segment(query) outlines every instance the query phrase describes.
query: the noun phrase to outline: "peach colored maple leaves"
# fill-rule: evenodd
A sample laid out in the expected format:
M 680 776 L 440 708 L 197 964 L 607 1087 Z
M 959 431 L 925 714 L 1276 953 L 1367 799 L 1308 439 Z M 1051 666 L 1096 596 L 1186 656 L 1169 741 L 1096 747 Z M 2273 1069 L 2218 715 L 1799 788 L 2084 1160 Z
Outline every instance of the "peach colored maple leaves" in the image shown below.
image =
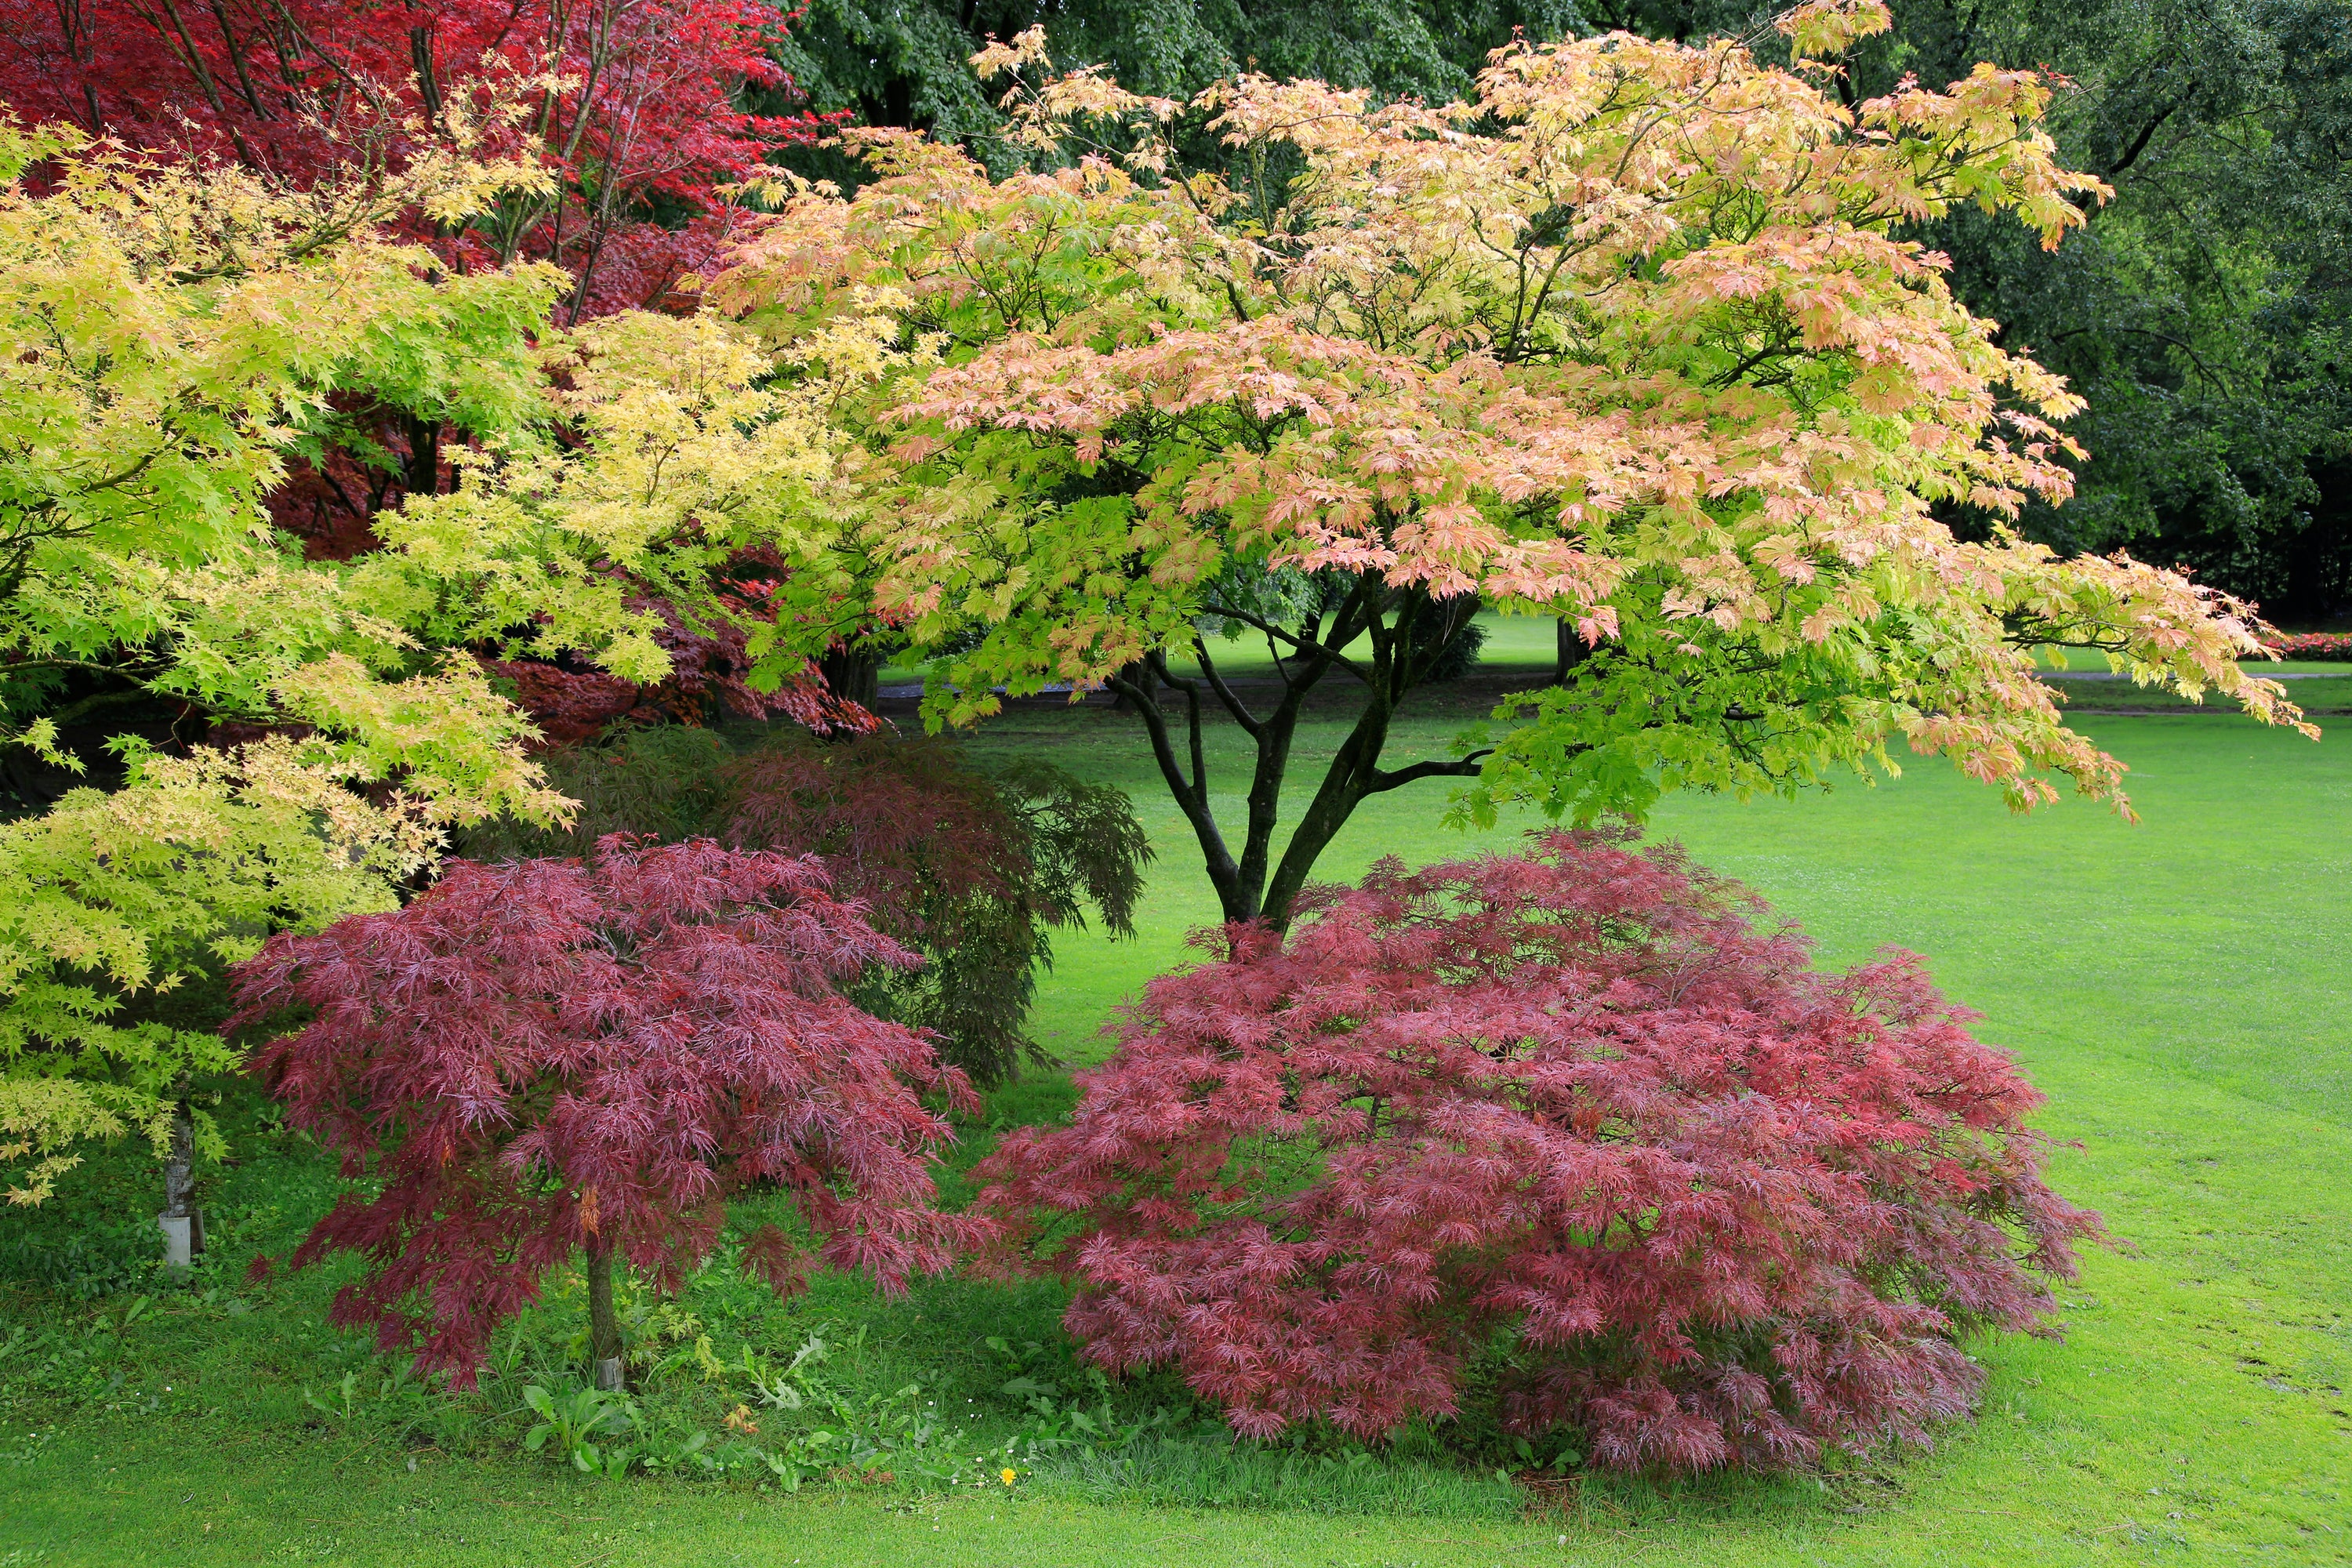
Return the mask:
M 1570 619 L 1591 642 L 1619 642 L 1644 616 L 1669 649 L 1710 647 L 1748 663 L 1812 648 L 1817 673 L 1849 689 L 1808 743 L 1818 758 L 1859 763 L 1897 735 L 2032 803 L 2050 794 L 2042 770 L 2120 803 L 2120 766 L 2065 729 L 2022 644 L 2034 638 L 2095 648 L 2137 679 L 2231 696 L 2264 721 L 2296 721 L 2280 689 L 2238 668 L 2258 647 L 2250 609 L 2135 562 L 2062 561 L 2006 531 L 2028 500 L 2063 501 L 2081 453 L 2062 428 L 2081 401 L 1952 296 L 1944 258 L 1895 231 L 1967 203 L 2013 215 L 2054 245 L 2105 187 L 2060 165 L 2039 121 L 2050 88 L 2040 75 L 1981 67 L 1941 93 L 1911 82 L 1850 110 L 1798 68 L 1768 67 L 1736 40 L 1688 47 L 1620 35 L 1499 50 L 1465 103 L 1370 105 L 1363 94 L 1243 75 L 1180 107 L 1127 93 L 1097 73 L 1016 84 L 1008 99 L 1039 168 L 997 181 L 960 153 L 899 132 L 860 134 L 877 178 L 851 199 L 811 188 L 718 281 L 716 296 L 786 338 L 845 310 L 878 310 L 939 346 L 940 366 L 895 383 L 866 409 L 877 500 L 866 535 L 878 611 L 926 639 L 978 625 L 990 638 L 958 680 L 1027 691 L 1056 679 L 1084 688 L 1151 647 L 1187 645 L 1203 586 L 1231 563 L 1378 574 L 1389 586 Z M 1781 19 L 1801 58 L 1885 25 L 1875 4 L 1820 3 Z M 1230 147 L 1229 173 L 1186 172 L 1172 122 L 1188 117 Z M 983 52 L 985 70 L 1039 73 L 1043 45 L 1034 37 Z M 1985 520 L 1990 541 L 1964 545 L 1948 524 L 1958 513 Z M 1251 177 L 1274 154 L 1297 171 L 1278 183 Z

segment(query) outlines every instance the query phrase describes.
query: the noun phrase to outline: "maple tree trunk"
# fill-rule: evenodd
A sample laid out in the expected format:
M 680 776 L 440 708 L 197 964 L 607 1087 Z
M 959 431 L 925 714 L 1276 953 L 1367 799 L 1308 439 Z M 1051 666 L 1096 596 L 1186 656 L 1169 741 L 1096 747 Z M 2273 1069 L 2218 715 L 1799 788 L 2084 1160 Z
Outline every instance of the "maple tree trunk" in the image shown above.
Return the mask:
M 1203 675 L 1198 681 L 1171 674 L 1161 653 L 1149 657 L 1139 677 L 1123 668 L 1108 684 L 1144 719 L 1165 782 L 1202 845 L 1205 868 L 1227 922 L 1262 921 L 1286 931 L 1294 901 L 1319 857 L 1364 799 L 1427 777 L 1475 775 L 1483 752 L 1458 760 L 1425 761 L 1391 772 L 1379 766 L 1392 719 L 1452 633 L 1423 647 L 1415 639 L 1416 602 L 1407 595 L 1390 602 L 1361 588 L 1341 608 L 1325 636 L 1320 615 L 1308 623 L 1288 664 L 1276 658 L 1285 694 L 1271 712 L 1254 713 L 1219 673 L 1205 639 L 1194 639 Z M 1346 647 L 1361 631 L 1370 633 L 1375 648 L 1369 668 L 1349 667 L 1365 685 L 1365 705 L 1276 861 L 1273 849 L 1293 740 L 1310 691 L 1343 661 L 1330 647 Z M 1213 696 L 1254 741 L 1256 751 L 1241 856 L 1232 855 L 1210 804 L 1203 728 L 1203 693 Z M 1157 695 L 1163 685 L 1184 695 L 1187 757 L 1181 754 Z
M 440 444 L 441 429 L 439 421 L 430 421 L 413 416 L 403 416 L 403 424 L 409 449 L 403 464 L 404 487 L 409 494 L 434 495 L 439 492 Z
M 1573 625 L 1564 618 L 1556 623 L 1556 662 L 1550 684 L 1554 686 L 1565 686 L 1574 669 L 1590 657 L 1591 649 L 1577 634 Z
M 590 1348 L 594 1384 L 599 1390 L 616 1391 L 624 1386 L 624 1342 L 613 1300 L 613 1250 L 609 1245 L 592 1243 L 587 1249 L 587 1279 L 590 1322 Z
M 164 1167 L 165 1206 L 158 1220 L 165 1239 L 165 1263 L 171 1267 L 189 1268 L 204 1249 L 200 1219 L 191 1202 L 193 1188 L 194 1129 L 192 1113 L 184 1097 L 174 1106 L 169 1146 Z
M 819 670 L 827 687 L 837 696 L 870 710 L 878 702 L 878 675 L 884 660 L 870 652 L 843 648 L 827 653 L 819 662 Z
M 1394 711 L 1391 705 L 1376 693 L 1339 748 L 1307 810 L 1296 826 L 1262 899 L 1263 916 L 1276 931 L 1288 929 L 1291 904 L 1305 885 L 1318 858 L 1346 824 L 1362 800 L 1378 788 L 1379 763 Z

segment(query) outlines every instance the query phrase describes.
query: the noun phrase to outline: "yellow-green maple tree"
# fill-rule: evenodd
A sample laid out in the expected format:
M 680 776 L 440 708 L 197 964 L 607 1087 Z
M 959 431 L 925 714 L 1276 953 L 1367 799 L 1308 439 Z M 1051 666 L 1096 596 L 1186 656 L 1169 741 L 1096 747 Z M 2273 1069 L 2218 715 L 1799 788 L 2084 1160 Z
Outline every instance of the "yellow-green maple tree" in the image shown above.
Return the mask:
M 233 1059 L 215 1036 L 130 1012 L 197 967 L 248 954 L 270 930 L 389 905 L 393 885 L 437 854 L 440 827 L 504 809 L 548 816 L 564 806 L 523 753 L 530 725 L 467 658 L 432 645 L 369 600 L 341 566 L 310 563 L 268 526 L 263 498 L 333 418 L 336 394 L 365 395 L 478 429 L 529 425 L 544 408 L 535 339 L 562 277 L 545 268 L 455 277 L 381 232 L 394 215 L 462 216 L 532 172 L 453 155 L 291 193 L 229 167 L 144 161 L 64 132 L 0 123 L 0 739 L 78 770 L 82 760 L 61 747 L 58 720 L 117 693 L 177 700 L 205 715 L 256 721 L 278 733 L 239 747 L 167 755 L 118 736 L 128 775 L 121 790 L 72 789 L 47 811 L 0 824 L 0 1159 L 24 1163 L 12 1201 L 38 1201 L 84 1139 L 139 1129 L 163 1144 L 213 1140 L 186 1102 L 191 1078 Z

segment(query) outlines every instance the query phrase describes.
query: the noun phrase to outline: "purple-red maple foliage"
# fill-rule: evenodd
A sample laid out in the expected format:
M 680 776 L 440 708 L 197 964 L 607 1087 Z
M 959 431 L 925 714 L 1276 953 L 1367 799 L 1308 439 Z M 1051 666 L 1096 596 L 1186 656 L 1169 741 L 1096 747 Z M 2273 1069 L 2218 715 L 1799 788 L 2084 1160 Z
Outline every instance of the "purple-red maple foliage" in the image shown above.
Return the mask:
M 1358 890 L 1326 892 L 1286 940 L 1254 926 L 1217 933 L 1223 958 L 1152 983 L 1067 1128 L 1018 1132 L 978 1173 L 992 1183 L 979 1201 L 1083 1286 L 1066 1320 L 1091 1359 L 1113 1370 L 1171 1363 L 1249 1435 L 1318 1417 L 1364 1437 L 1459 1408 L 1470 1364 L 1504 1338 L 1497 1416 L 1512 1433 L 1580 1433 L 1592 1462 L 1621 1470 L 1799 1466 L 1830 1447 L 1926 1440 L 1933 1422 L 1969 1412 L 1983 1375 L 1956 1342 L 1973 1330 L 2040 1330 L 2053 1303 L 2040 1276 L 2072 1277 L 2071 1242 L 2097 1227 L 2043 1184 L 2044 1143 L 2022 1121 L 2039 1100 L 2003 1055 L 1978 1042 L 1907 953 L 1838 974 L 1811 970 L 1800 935 L 1751 923 L 1761 903 L 1665 848 L 1637 853 L 1617 834 L 1554 833 L 1527 854 L 1407 871 L 1385 861 Z
M 1129 936 L 1150 846 L 1124 794 L 1034 761 L 1003 763 L 983 773 L 950 743 L 867 735 L 845 743 L 764 746 L 727 768 L 711 823 L 722 841 L 747 847 L 822 854 L 846 891 L 868 900 L 881 930 L 924 951 L 929 961 L 917 973 L 881 972 L 856 994 L 876 1012 L 935 1029 L 949 1058 L 987 1087 L 1017 1074 L 1022 1059 L 1052 1060 L 1025 1030 L 1038 969 L 1052 967 L 1051 930 L 1084 927 L 1090 904 L 1114 936 Z
M 450 111 L 482 121 L 492 152 L 537 159 L 556 177 L 555 195 L 522 200 L 453 232 L 419 221 L 415 236 L 461 266 L 499 265 L 520 257 L 554 262 L 575 276 L 564 319 L 660 304 L 686 275 L 706 269 L 735 237 L 733 209 L 717 188 L 761 171 L 770 148 L 813 141 L 831 127 L 826 116 L 763 116 L 745 110 L 747 91 L 792 97 L 792 85 L 768 51 L 788 18 L 760 0 L 515 0 L 425 4 L 418 0 L 0 1 L 0 100 L 23 119 L 64 121 L 136 146 L 216 154 L 299 187 L 355 163 L 402 163 L 448 132 Z M 520 103 L 530 113 L 511 123 L 489 113 L 499 103 Z
M 749 635 L 740 624 L 713 620 L 701 632 L 690 628 L 668 602 L 648 595 L 630 599 L 631 611 L 653 611 L 666 623 L 653 637 L 671 659 L 670 673 L 658 683 L 641 686 L 581 662 L 477 657 L 484 670 L 510 683 L 513 696 L 541 732 L 542 745 L 578 746 L 627 726 L 673 722 L 695 726 L 723 721 L 786 719 L 817 734 L 871 734 L 881 723 L 869 709 L 834 693 L 814 663 L 784 677 L 773 691 L 760 691 L 749 680 L 754 661 L 749 651 Z M 766 612 L 754 595 L 717 590 L 720 602 L 752 617 Z
M 816 858 L 730 851 L 707 839 L 648 847 L 613 835 L 587 859 L 452 865 L 436 886 L 401 911 L 349 919 L 317 935 L 280 934 L 235 973 L 237 1030 L 299 1006 L 310 1020 L 257 1052 L 252 1068 L 287 1105 L 288 1119 L 341 1154 L 345 1174 L 378 1177 L 376 1197 L 344 1196 L 294 1254 L 298 1267 L 341 1249 L 361 1254 L 369 1271 L 335 1299 L 337 1323 L 374 1326 L 380 1345 L 470 1383 L 496 1325 L 536 1298 L 545 1273 L 585 1248 L 594 1285 L 615 1254 L 672 1288 L 719 1244 L 729 1194 L 749 1181 L 777 1183 L 793 1194 L 826 1263 L 870 1270 L 887 1289 L 948 1265 L 985 1226 L 934 1209 L 929 1159 L 952 1133 L 919 1094 L 977 1106 L 964 1076 L 940 1065 L 925 1035 L 859 1012 L 837 990 L 873 963 L 914 962 L 832 891 Z M 782 1292 L 797 1287 L 810 1257 L 772 1226 L 746 1245 L 745 1264 Z
M 839 746 L 771 745 L 747 756 L 729 769 L 718 812 L 719 837 L 730 844 L 820 853 L 840 879 L 844 891 L 869 901 L 894 935 L 920 936 L 934 907 L 980 898 L 1015 898 L 1027 877 L 1024 838 L 1003 793 L 984 774 L 967 766 L 956 747 L 935 740 L 895 741 L 877 736 Z

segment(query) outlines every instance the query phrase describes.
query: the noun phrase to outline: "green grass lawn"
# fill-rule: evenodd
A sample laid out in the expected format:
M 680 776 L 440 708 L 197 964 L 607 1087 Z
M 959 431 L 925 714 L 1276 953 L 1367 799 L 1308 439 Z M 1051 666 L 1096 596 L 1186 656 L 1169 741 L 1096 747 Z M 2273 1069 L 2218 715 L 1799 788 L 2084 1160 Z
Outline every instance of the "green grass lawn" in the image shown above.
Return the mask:
M 2170 693 L 2109 678 L 2104 657 L 2077 651 L 2060 658 L 2045 652 L 2038 659 L 2074 711 L 2196 710 L 2196 705 Z M 1501 615 L 1490 610 L 1476 617 L 1486 633 L 1477 666 L 1483 678 L 1549 676 L 1556 659 L 1555 623 L 1547 617 Z M 2254 660 L 2244 665 L 2249 671 L 2267 676 L 2285 674 L 2297 677 L 2287 683 L 2291 699 L 2313 713 L 2352 712 L 2352 663 Z M 1222 673 L 1235 680 L 1272 679 L 1273 658 L 1265 638 L 1255 636 L 1212 641 L 1210 653 Z M 923 679 L 920 667 L 895 664 L 886 666 L 880 676 L 885 685 L 901 685 Z M 1171 658 L 1171 670 L 1181 677 L 1198 674 L 1195 659 Z M 1360 638 L 1347 651 L 1368 656 L 1369 638 Z
M 519 1451 L 488 1394 L 475 1415 L 425 1415 L 426 1395 L 398 1393 L 345 1420 L 304 1403 L 354 1370 L 364 1406 L 383 1366 L 320 1321 L 327 1280 L 244 1288 L 226 1274 L 167 1293 L 117 1331 L 130 1298 L 0 1284 L 0 1336 L 51 1334 L 45 1373 L 0 1352 L 0 1565 L 45 1563 L 922 1564 L 1931 1564 L 2352 1562 L 2352 770 L 2339 738 L 2316 745 L 2214 714 L 2084 720 L 2095 738 L 2130 763 L 2140 826 L 2077 802 L 2021 819 L 1931 761 L 1895 781 L 1788 803 L 1670 800 L 1654 827 L 1759 888 L 1842 963 L 1891 942 L 1916 949 L 2050 1097 L 2042 1122 L 2065 1140 L 2053 1175 L 2067 1196 L 2103 1211 L 2116 1238 L 2066 1291 L 2063 1342 L 2002 1340 L 1976 1347 L 1992 1373 L 1981 1420 L 1947 1432 L 1936 1451 L 1810 1479 L 1710 1479 L 1670 1489 L 1594 1480 L 1565 1510 L 1529 1519 L 1517 1491 L 1430 1447 L 1368 1463 L 1224 1445 L 1197 1422 L 1109 1458 L 1041 1466 L 1012 1488 L 821 1485 L 793 1495 L 658 1479 L 598 1482 Z M 1096 1029 L 1121 994 L 1181 956 L 1184 931 L 1214 913 L 1187 831 L 1159 793 L 1129 719 L 1093 707 L 1009 712 L 979 743 L 1025 747 L 1133 790 L 1161 853 L 1138 941 L 1066 937 L 1034 1021 L 1047 1043 L 1078 1062 L 1100 1053 Z M 813 1324 L 861 1322 L 869 1332 L 840 1363 L 860 1391 L 924 1377 L 927 1395 L 1003 1426 L 987 1337 L 1052 1339 L 1055 1291 L 945 1280 L 884 1305 L 849 1280 L 829 1280 L 790 1308 L 698 1281 L 696 1310 L 786 1349 Z M 331 1188 L 284 1140 L 257 1131 L 217 1192 L 226 1262 L 296 1233 Z M 1353 822 L 1324 866 L 1337 877 L 1390 853 L 1415 862 L 1507 843 L 1517 824 L 1480 837 L 1441 828 L 1442 785 Z M 105 1282 L 67 1252 L 110 1245 L 61 1210 L 0 1217 L 0 1274 Z M 67 1199 L 127 1235 L 154 1205 L 129 1165 L 98 1161 Z M 1070 1102 L 1066 1080 L 1038 1073 L 994 1098 L 994 1124 L 1051 1114 Z M 1439 749 L 1466 697 L 1405 727 L 1403 746 Z M 1301 769 L 1328 756 L 1339 731 L 1318 718 L 1300 736 Z M 536 1317 L 553 1344 L 576 1309 L 561 1298 Z M 1213 753 L 1229 792 L 1243 782 L 1229 734 Z

